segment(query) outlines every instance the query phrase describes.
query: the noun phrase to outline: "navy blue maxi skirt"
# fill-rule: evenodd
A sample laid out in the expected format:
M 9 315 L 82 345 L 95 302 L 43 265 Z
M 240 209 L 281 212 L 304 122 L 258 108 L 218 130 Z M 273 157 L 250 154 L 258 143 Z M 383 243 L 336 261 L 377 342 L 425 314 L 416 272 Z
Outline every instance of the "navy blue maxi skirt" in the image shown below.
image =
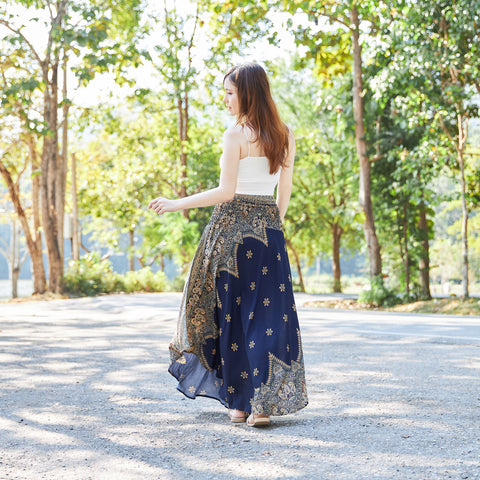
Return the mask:
M 283 415 L 297 411 L 308 404 L 301 339 L 292 287 L 292 280 L 284 236 L 277 206 L 272 196 L 236 195 L 232 201 L 217 205 L 201 239 L 185 286 L 176 334 L 170 346 L 171 362 L 169 371 L 178 381 L 178 389 L 188 397 L 205 396 L 217 399 L 226 407 L 265 415 Z

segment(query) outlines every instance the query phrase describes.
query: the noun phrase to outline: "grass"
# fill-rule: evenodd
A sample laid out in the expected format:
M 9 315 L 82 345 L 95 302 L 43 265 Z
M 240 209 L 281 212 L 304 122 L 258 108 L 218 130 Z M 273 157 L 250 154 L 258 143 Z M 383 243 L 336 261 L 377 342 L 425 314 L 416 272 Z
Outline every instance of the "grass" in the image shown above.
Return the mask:
M 470 298 L 466 300 L 456 297 L 450 297 L 448 298 L 437 298 L 427 301 L 418 301 L 406 304 L 400 304 L 392 307 L 384 308 L 369 304 L 358 302 L 353 299 L 332 299 L 308 302 L 308 306 L 312 307 L 357 310 L 373 310 L 397 312 L 412 313 L 434 314 L 465 315 L 480 316 L 480 298 Z
M 429 313 L 455 315 L 469 315 L 480 316 L 480 298 L 470 298 L 466 300 L 457 297 L 451 297 L 449 298 L 438 298 L 428 301 L 419 301 L 408 304 L 401 305 L 400 304 L 386 310 L 401 312 L 424 313 Z

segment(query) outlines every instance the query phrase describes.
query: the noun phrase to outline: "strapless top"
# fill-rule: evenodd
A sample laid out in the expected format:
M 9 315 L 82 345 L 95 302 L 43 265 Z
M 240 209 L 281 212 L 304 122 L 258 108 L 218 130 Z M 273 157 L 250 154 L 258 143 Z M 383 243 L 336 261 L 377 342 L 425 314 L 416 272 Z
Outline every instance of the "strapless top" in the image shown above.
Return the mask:
M 236 193 L 240 194 L 257 195 L 273 195 L 275 187 L 279 182 L 281 168 L 273 175 L 269 173 L 270 168 L 268 158 L 264 156 L 257 157 L 255 156 L 248 156 L 239 160 L 239 164 L 237 180 Z

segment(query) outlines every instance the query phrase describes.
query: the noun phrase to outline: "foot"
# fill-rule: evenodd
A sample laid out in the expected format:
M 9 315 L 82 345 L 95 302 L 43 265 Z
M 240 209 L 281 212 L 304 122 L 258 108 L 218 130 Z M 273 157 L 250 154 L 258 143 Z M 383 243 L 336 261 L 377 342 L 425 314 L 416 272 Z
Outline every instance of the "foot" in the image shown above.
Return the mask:
M 270 420 L 269 416 L 261 414 L 250 414 L 246 421 L 247 425 L 253 427 L 259 427 L 266 426 L 270 424 Z
M 247 414 L 243 411 L 235 409 L 229 409 L 228 414 L 232 423 L 244 423 L 246 419 Z

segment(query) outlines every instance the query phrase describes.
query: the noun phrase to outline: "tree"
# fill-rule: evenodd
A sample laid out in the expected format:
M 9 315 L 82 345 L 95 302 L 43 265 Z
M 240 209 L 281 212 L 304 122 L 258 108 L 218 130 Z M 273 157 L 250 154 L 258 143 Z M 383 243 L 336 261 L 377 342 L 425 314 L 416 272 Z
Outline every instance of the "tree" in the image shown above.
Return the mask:
M 111 248 L 120 249 L 119 232 L 129 232 L 131 241 L 137 233 L 139 242 L 130 242 L 130 260 L 135 256 L 140 263 L 147 265 L 158 259 L 163 267 L 163 258 L 175 258 L 185 271 L 200 232 L 208 220 L 210 208 L 183 213 L 183 220 L 176 215 L 164 219 L 144 211 L 149 199 L 159 195 L 175 197 L 193 194 L 218 185 L 219 163 L 223 117 L 216 108 L 219 103 L 217 70 L 223 68 L 226 54 L 223 45 L 229 51 L 235 51 L 249 39 L 249 35 L 238 36 L 234 32 L 260 31 L 259 21 L 252 28 L 246 24 L 260 7 L 251 8 L 250 2 L 235 2 L 232 9 L 219 2 L 192 2 L 193 9 L 180 10 L 173 2 L 164 2 L 155 19 L 157 28 L 162 34 L 158 43 L 152 50 L 152 63 L 158 73 L 158 86 L 151 89 L 137 89 L 129 100 L 89 115 L 89 137 L 96 136 L 89 147 L 77 149 L 79 159 L 88 159 L 89 168 L 79 173 L 82 178 L 79 194 L 82 214 L 89 217 L 89 229 L 98 233 L 96 237 Z M 210 39 L 212 46 L 207 55 L 200 56 L 197 44 L 206 38 Z M 232 33 L 229 41 L 219 42 L 228 32 Z M 95 181 L 91 180 L 91 172 L 95 170 Z M 213 93 L 213 78 L 217 82 Z M 222 22 L 228 17 L 230 22 Z
M 478 107 L 472 98 L 473 88 L 480 94 L 480 52 L 477 39 L 480 32 L 478 21 L 472 13 L 478 11 L 480 2 L 461 0 L 457 2 L 441 4 L 422 1 L 403 8 L 410 28 L 404 42 L 415 42 L 417 56 L 426 59 L 422 73 L 431 77 L 440 93 L 430 100 L 435 117 L 448 141 L 450 151 L 455 155 L 459 173 L 460 195 L 462 207 L 463 289 L 463 296 L 468 297 L 469 293 L 468 282 L 468 213 L 465 171 L 465 153 L 468 137 L 468 124 L 470 119 L 478 116 Z
M 356 149 L 360 168 L 359 187 L 359 200 L 364 216 L 364 232 L 368 250 L 370 276 L 381 278 L 382 266 L 380 247 L 376 232 L 371 195 L 371 163 L 374 159 L 369 155 L 364 120 L 365 113 L 364 96 L 364 77 L 362 57 L 363 42 L 361 36 L 369 34 L 361 30 L 368 25 L 371 33 L 375 32 L 382 18 L 388 16 L 386 6 L 374 1 L 358 2 L 354 0 L 343 0 L 312 2 L 299 0 L 294 2 L 280 2 L 292 13 L 305 12 L 312 24 L 298 28 L 295 33 L 298 43 L 308 46 L 308 54 L 317 60 L 317 73 L 326 78 L 339 71 L 347 71 L 347 66 L 352 65 L 353 73 L 353 96 L 352 100 Z M 316 27 L 319 23 L 323 25 L 330 25 L 329 30 Z
M 78 77 L 85 83 L 99 72 L 111 68 L 119 74 L 127 62 L 138 61 L 138 54 L 133 42 L 139 31 L 135 28 L 140 20 L 141 4 L 138 0 L 130 0 L 120 4 L 109 1 L 98 4 L 90 1 L 80 5 L 61 0 L 54 2 L 42 0 L 33 4 L 28 0 L 17 0 L 16 6 L 25 8 L 18 14 L 4 5 L 0 24 L 7 33 L 2 40 L 2 51 L 5 47 L 7 58 L 22 58 L 22 63 L 11 62 L 10 68 L 28 75 L 21 88 L 39 91 L 43 97 L 38 109 L 41 120 L 38 132 L 43 141 L 40 168 L 42 224 L 48 254 L 49 272 L 49 290 L 56 292 L 61 291 L 63 271 L 63 215 L 65 199 L 66 159 L 66 135 L 63 136 L 64 145 L 63 156 L 59 153 L 59 130 L 61 126 L 59 119 L 59 72 L 61 64 L 65 66 L 68 56 L 76 57 Z M 43 26 L 45 37 L 45 49 L 41 51 L 41 41 L 29 39 L 23 28 L 25 15 L 29 15 L 32 22 Z M 63 98 L 64 116 L 69 112 L 65 105 L 68 100 Z M 63 120 L 66 134 L 67 125 L 65 117 Z
M 368 107 L 368 122 L 376 127 L 369 132 L 369 142 L 375 149 L 375 157 L 382 160 L 374 162 L 372 190 L 377 207 L 377 223 L 380 227 L 379 234 L 384 250 L 384 263 L 391 279 L 398 280 L 407 300 L 411 294 L 411 285 L 415 286 L 414 297 L 430 298 L 429 275 L 429 240 L 432 236 L 432 223 L 428 216 L 432 214 L 431 204 L 435 200 L 431 182 L 439 174 L 444 163 L 441 132 L 434 125 L 434 114 L 429 99 L 438 94 L 430 78 L 418 70 L 419 59 L 415 56 L 417 45 L 405 40 L 404 30 L 411 27 L 400 19 L 390 23 L 381 38 L 383 49 L 378 51 L 366 70 L 370 87 L 364 99 Z M 412 270 L 414 265 L 418 265 L 418 270 Z M 419 283 L 421 292 L 417 291 Z
M 158 260 L 163 270 L 164 258 L 175 259 L 182 268 L 190 261 L 198 241 L 200 230 L 208 220 L 208 211 L 197 210 L 190 221 L 182 215 L 159 217 L 146 209 L 149 200 L 161 194 L 175 197 L 181 176 L 180 165 L 175 161 L 178 144 L 172 140 L 176 134 L 176 110 L 169 108 L 170 103 L 163 91 L 138 93 L 114 108 L 107 107 L 88 117 L 88 137 L 92 140 L 85 146 L 75 146 L 79 160 L 79 209 L 85 221 L 84 233 L 91 233 L 97 244 L 115 251 L 125 251 L 121 241 L 121 234 L 128 234 L 130 239 L 135 235 L 139 240 L 129 245 L 130 269 L 134 258 L 144 267 Z M 193 110 L 194 114 L 190 121 L 188 152 L 189 159 L 187 188 L 191 192 L 212 188 L 218 182 L 221 126 L 214 117 L 200 116 L 200 111 Z
M 33 281 L 33 293 L 44 293 L 46 288 L 46 280 L 43 259 L 39 201 L 40 195 L 40 178 L 38 174 L 40 166 L 38 157 L 36 129 L 38 124 L 33 107 L 36 82 L 31 82 L 24 72 L 20 75 L 15 75 L 10 64 L 13 58 L 7 59 L 0 55 L 0 90 L 3 94 L 1 105 L 4 114 L 0 120 L 0 174 L 7 187 L 14 210 L 22 228 L 32 263 Z M 30 173 L 30 185 L 26 187 L 28 200 L 22 197 L 21 184 L 25 182 L 26 173 Z M 29 209 L 33 221 L 29 221 Z M 22 61 L 20 56 L 16 61 Z
M 0 251 L 4 256 L 7 262 L 9 271 L 9 276 L 11 283 L 11 294 L 12 298 L 18 298 L 18 281 L 22 267 L 28 257 L 28 249 L 22 249 L 20 233 L 20 226 L 14 211 L 9 212 L 7 209 L 0 209 L 0 215 L 7 217 L 7 220 L 10 225 L 10 241 L 8 242 L 2 237 L 0 237 Z M 0 220 L 4 220 L 4 218 L 0 218 Z
M 265 17 L 267 11 L 265 2 L 258 2 L 255 6 L 248 1 L 239 0 L 228 3 L 213 1 L 202 2 L 198 1 L 191 3 L 193 13 L 182 11 L 173 3 L 163 2 L 163 10 L 158 20 L 163 32 L 163 41 L 156 46 L 153 63 L 165 88 L 164 94 L 170 103 L 169 109 L 175 109 L 177 118 L 177 134 L 174 139 L 177 150 L 175 157 L 179 164 L 179 176 L 175 183 L 175 194 L 181 197 L 194 193 L 189 190 L 189 158 L 191 108 L 197 106 L 205 107 L 200 98 L 208 102 L 209 88 L 213 82 L 218 81 L 215 74 L 231 60 L 230 56 L 238 51 L 246 44 L 261 34 L 262 23 L 268 22 Z M 207 55 L 199 56 L 197 43 L 208 39 L 210 47 Z M 218 95 L 214 95 L 213 103 L 218 103 Z M 190 214 L 186 210 L 182 213 L 188 219 Z M 218 82 L 214 87 L 217 92 L 219 88 Z
M 281 72 L 273 82 L 274 92 L 278 99 L 282 115 L 294 131 L 296 138 L 296 161 L 294 173 L 294 181 L 295 187 L 285 221 L 286 240 L 296 264 L 301 288 L 305 288 L 299 259 L 303 259 L 310 263 L 317 257 L 319 251 L 330 252 L 332 256 L 333 288 L 335 292 L 341 291 L 340 251 L 342 243 L 345 251 L 358 247 L 358 230 L 359 220 L 358 209 L 354 199 L 358 192 L 355 187 L 356 172 L 355 165 L 355 150 L 352 131 L 352 123 L 349 119 L 351 100 L 351 78 L 347 76 L 335 79 L 334 86 L 318 92 L 318 81 L 312 76 L 310 67 L 296 71 L 287 65 L 281 64 L 274 70 Z

